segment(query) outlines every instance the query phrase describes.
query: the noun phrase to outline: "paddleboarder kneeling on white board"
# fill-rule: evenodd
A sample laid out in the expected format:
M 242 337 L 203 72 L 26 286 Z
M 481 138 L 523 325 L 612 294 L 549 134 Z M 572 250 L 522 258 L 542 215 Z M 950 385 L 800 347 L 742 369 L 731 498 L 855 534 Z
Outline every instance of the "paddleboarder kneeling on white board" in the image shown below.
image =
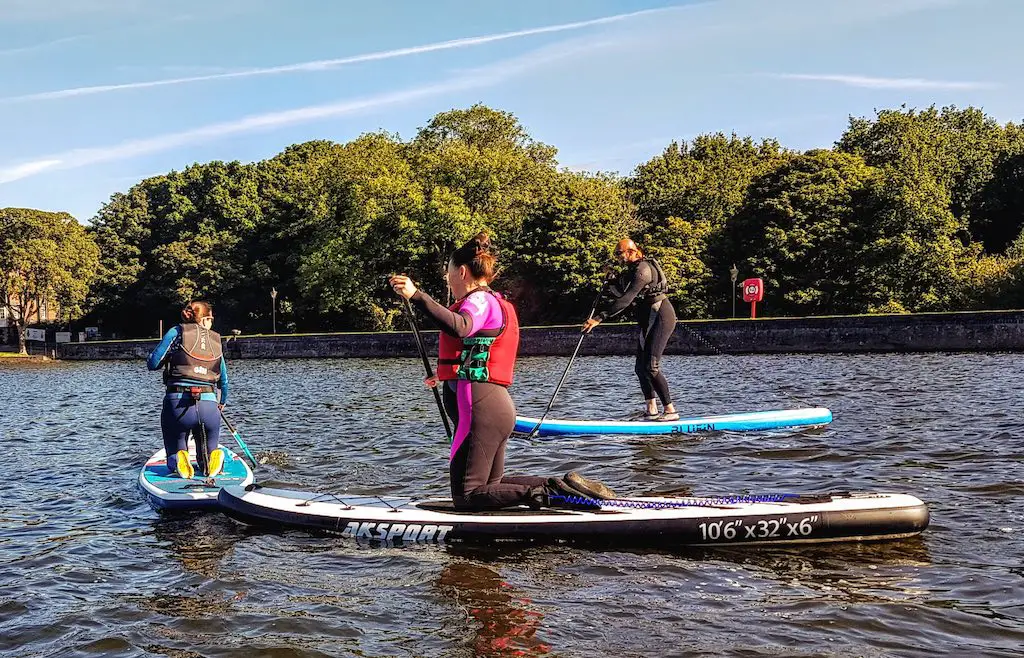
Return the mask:
M 154 371 L 163 368 L 163 381 L 166 387 L 161 414 L 161 426 L 169 470 L 191 480 L 196 473 L 190 462 L 188 450 L 188 434 L 195 436 L 198 463 L 205 476 L 216 476 L 223 468 L 225 453 L 219 447 L 220 413 L 228 397 L 228 377 L 219 334 L 211 329 L 214 318 L 211 305 L 204 301 L 191 301 L 181 311 L 182 323 L 170 329 L 147 359 L 148 370 Z M 221 392 L 218 403 L 217 388 Z
M 446 413 L 454 422 L 455 428 L 449 456 L 450 482 L 454 506 L 458 511 L 484 511 L 518 506 L 592 509 L 596 503 L 578 503 L 570 499 L 614 498 L 614 492 L 602 484 L 571 473 L 562 478 L 504 475 L 505 447 L 515 425 L 515 407 L 507 389 L 512 383 L 519 342 L 519 326 L 515 306 L 488 287 L 496 275 L 497 259 L 487 234 L 481 233 L 453 252 L 447 264 L 446 279 L 456 301 L 447 309 L 416 287 L 408 276 L 396 275 L 389 278 L 389 283 L 397 294 L 411 301 L 440 329 L 437 376 L 426 379 L 427 386 L 443 385 L 443 400 Z
M 666 345 L 676 326 L 676 313 L 667 297 L 668 281 L 660 265 L 654 258 L 647 258 L 632 240 L 627 238 L 616 245 L 615 256 L 627 267 L 605 286 L 606 297 L 599 304 L 594 315 L 583 324 L 582 332 L 588 333 L 601 322 L 624 311 L 636 302 L 636 320 L 640 328 L 635 368 L 646 403 L 644 420 L 671 421 L 680 419 L 673 405 L 667 380 L 661 371 L 660 364 Z M 663 413 L 658 413 L 656 395 L 663 405 Z

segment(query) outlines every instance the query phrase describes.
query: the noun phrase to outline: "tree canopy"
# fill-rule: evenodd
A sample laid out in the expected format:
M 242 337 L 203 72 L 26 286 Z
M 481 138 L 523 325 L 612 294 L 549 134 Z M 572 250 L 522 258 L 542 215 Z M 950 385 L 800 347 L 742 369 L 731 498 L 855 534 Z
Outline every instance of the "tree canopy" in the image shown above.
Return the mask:
M 69 214 L 17 208 L 0 208 L 0 304 L 4 305 L 18 333 L 20 351 L 25 353 L 24 329 L 27 322 L 37 317 L 41 303 L 56 303 L 64 319 L 81 316 L 89 287 L 98 269 L 99 249 L 83 227 Z
M 98 247 L 98 276 L 86 299 L 79 284 L 57 284 L 71 309 L 82 306 L 109 332 L 150 336 L 158 318 L 174 319 L 176 308 L 192 297 L 214 301 L 221 324 L 249 332 L 270 330 L 273 287 L 279 325 L 286 330 L 388 329 L 399 321 L 397 303 L 384 284 L 387 274 L 407 272 L 432 295 L 445 299 L 444 268 L 449 252 L 478 231 L 489 230 L 500 251 L 501 273 L 494 285 L 514 298 L 526 322 L 581 322 L 603 277 L 616 240 L 629 236 L 663 264 L 680 317 L 699 318 L 726 315 L 734 293 L 728 271 L 735 262 L 742 278 L 759 276 L 766 281 L 765 313 L 781 315 L 1002 308 L 1019 305 L 1024 255 L 1024 129 L 1014 123 L 1002 124 L 975 107 L 884 108 L 871 117 L 852 117 L 833 147 L 797 153 L 775 141 L 718 132 L 671 143 L 627 176 L 559 169 L 556 149 L 533 138 L 513 114 L 481 105 L 439 113 L 408 139 L 385 132 L 367 133 L 344 144 L 321 140 L 292 145 L 272 158 L 252 164 L 211 162 L 148 178 L 111 197 L 92 220 L 87 234 L 66 233 Z M 28 233 L 5 231 L 4 240 L 25 240 Z

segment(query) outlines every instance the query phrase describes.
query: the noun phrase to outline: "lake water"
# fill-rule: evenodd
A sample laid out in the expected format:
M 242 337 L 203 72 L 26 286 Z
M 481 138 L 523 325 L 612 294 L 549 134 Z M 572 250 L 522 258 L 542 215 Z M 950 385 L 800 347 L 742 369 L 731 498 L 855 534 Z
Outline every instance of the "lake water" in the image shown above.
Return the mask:
M 836 418 L 828 429 L 677 437 L 583 437 L 510 441 L 508 471 L 557 475 L 574 468 L 628 495 L 684 486 L 697 495 L 851 489 L 910 493 L 928 502 L 933 524 L 920 538 L 895 542 L 762 549 L 586 550 L 565 546 L 472 547 L 459 545 L 374 548 L 345 539 L 249 530 L 216 513 L 167 516 L 152 510 L 135 487 L 139 468 L 159 446 L 160 379 L 140 362 L 0 363 L 0 442 L 6 474 L 0 487 L 0 656 L 524 656 L 672 655 L 807 656 L 1021 655 L 1024 644 L 1024 457 L 1020 355 L 929 355 L 670 356 L 665 366 L 680 410 L 688 414 L 825 405 Z M 226 412 L 265 463 L 257 473 L 259 481 L 276 486 L 420 497 L 447 494 L 447 446 L 417 359 L 231 362 L 232 397 Z M 631 358 L 587 357 L 577 361 L 552 416 L 599 418 L 641 409 Z M 522 359 L 513 395 L 522 414 L 539 415 L 565 365 L 565 359 Z

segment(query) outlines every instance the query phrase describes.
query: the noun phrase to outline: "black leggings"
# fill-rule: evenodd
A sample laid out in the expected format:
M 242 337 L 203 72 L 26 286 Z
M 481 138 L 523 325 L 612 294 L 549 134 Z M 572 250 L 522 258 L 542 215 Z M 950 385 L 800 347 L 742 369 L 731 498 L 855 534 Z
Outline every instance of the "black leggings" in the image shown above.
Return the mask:
M 667 381 L 659 366 L 663 353 L 676 326 L 676 314 L 670 302 L 666 299 L 661 302 L 657 312 L 645 303 L 637 306 L 637 319 L 640 329 L 640 333 L 635 368 L 645 400 L 652 400 L 656 394 L 664 406 L 670 405 L 672 401 Z
M 515 408 L 507 389 L 501 385 L 483 382 L 458 382 L 462 386 L 468 387 L 471 398 L 469 418 L 460 418 L 456 393 L 448 383 L 444 387 L 444 400 L 446 411 L 454 422 L 457 432 L 461 423 L 469 422 L 469 432 L 450 463 L 450 477 L 453 502 L 457 510 L 476 511 L 499 509 L 527 502 L 530 488 L 545 485 L 546 478 L 528 476 L 514 477 L 503 477 L 505 446 L 515 424 Z

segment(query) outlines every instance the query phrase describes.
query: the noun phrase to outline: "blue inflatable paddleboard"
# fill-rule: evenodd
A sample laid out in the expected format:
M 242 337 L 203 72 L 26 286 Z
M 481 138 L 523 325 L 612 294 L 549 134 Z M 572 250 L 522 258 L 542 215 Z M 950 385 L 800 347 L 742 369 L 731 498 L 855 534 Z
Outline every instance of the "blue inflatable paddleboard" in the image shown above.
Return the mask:
M 682 417 L 678 420 L 669 421 L 619 420 L 579 420 L 545 419 L 538 431 L 539 436 L 628 434 L 633 435 L 664 434 L 686 434 L 710 431 L 752 431 L 785 428 L 815 427 L 829 424 L 832 420 L 832 414 L 828 408 L 802 408 L 797 409 L 764 411 L 708 416 Z M 528 434 L 534 430 L 540 419 L 517 416 L 514 432 Z
M 146 495 L 151 505 L 159 509 L 188 511 L 187 510 L 218 509 L 217 495 L 222 487 L 234 485 L 243 487 L 253 483 L 255 478 L 249 464 L 225 446 L 219 446 L 227 453 L 222 472 L 213 478 L 207 478 L 202 475 L 197 463 L 194 442 L 190 440 L 189 445 L 190 460 L 196 472 L 196 477 L 190 480 L 181 477 L 174 471 L 170 471 L 167 466 L 165 450 L 161 449 L 146 462 L 139 476 L 139 486 Z

